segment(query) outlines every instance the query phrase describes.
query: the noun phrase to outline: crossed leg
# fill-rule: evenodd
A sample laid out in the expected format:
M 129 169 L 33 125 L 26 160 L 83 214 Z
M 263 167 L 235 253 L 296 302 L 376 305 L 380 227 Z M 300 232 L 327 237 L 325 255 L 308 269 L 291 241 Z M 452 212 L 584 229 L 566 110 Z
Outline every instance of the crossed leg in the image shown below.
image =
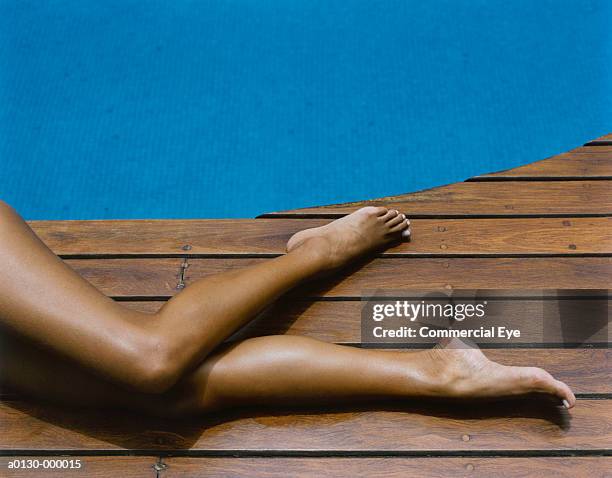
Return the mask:
M 401 239 L 409 233 L 407 220 L 399 212 L 370 206 L 323 227 L 298 233 L 289 241 L 287 254 L 255 266 L 207 278 L 194 283 L 168 302 L 157 314 L 149 315 L 129 310 L 100 293 L 48 250 L 10 206 L 0 203 L 0 330 L 4 343 L 0 348 L 0 380 L 37 397 L 86 406 L 107 406 L 134 409 L 171 416 L 216 410 L 224 406 L 326 402 L 350 402 L 364 398 L 416 396 L 491 397 L 521 394 L 535 391 L 553 394 L 572 407 L 576 400 L 567 386 L 539 368 L 506 367 L 490 361 L 478 350 L 454 349 L 411 353 L 365 350 L 328 344 L 303 337 L 283 336 L 259 337 L 219 349 L 221 342 L 287 290 L 318 274 L 340 268 L 357 257 Z

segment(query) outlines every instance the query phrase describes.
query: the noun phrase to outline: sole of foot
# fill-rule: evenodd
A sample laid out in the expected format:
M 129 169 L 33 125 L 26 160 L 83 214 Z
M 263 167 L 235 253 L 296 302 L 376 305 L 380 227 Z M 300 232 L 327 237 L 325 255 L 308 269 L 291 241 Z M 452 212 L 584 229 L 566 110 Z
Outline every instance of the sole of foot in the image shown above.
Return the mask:
M 440 343 L 431 352 L 433 361 L 437 363 L 436 368 L 445 376 L 446 390 L 442 391 L 450 397 L 465 398 L 497 398 L 518 396 L 533 393 L 542 393 L 556 397 L 565 408 L 569 409 L 575 406 L 577 400 L 570 388 L 564 383 L 556 379 L 543 369 L 535 367 L 520 367 L 503 365 L 489 360 L 476 345 L 459 339 L 453 338 Z

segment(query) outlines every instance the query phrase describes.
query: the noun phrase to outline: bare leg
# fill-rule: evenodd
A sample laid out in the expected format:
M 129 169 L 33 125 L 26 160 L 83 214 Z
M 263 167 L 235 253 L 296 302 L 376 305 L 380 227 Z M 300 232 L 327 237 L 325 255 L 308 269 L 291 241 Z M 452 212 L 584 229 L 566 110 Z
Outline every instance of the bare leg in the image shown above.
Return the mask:
M 575 397 L 567 385 L 556 380 L 542 369 L 531 367 L 508 367 L 489 361 L 478 349 L 458 348 L 442 348 L 419 352 L 399 352 L 361 349 L 330 344 L 304 337 L 290 336 L 270 336 L 246 340 L 210 357 L 195 373 L 181 382 L 183 400 L 180 413 L 205 412 L 221 408 L 257 405 L 292 405 L 334 403 L 353 403 L 368 399 L 416 397 L 479 398 L 509 397 L 534 392 L 548 393 L 566 401 L 568 408 L 575 404 Z
M 36 395 L 87 401 L 77 384 L 97 380 L 97 388 L 117 397 L 109 403 L 161 413 L 167 407 L 187 413 L 217 409 L 221 403 L 248 404 L 264 401 L 271 404 L 283 401 L 343 401 L 368 397 L 407 396 L 494 396 L 539 391 L 551 393 L 574 405 L 570 390 L 542 370 L 529 368 L 506 368 L 488 361 L 477 351 L 455 351 L 448 361 L 437 352 L 414 354 L 359 350 L 297 337 L 265 337 L 246 341 L 206 358 L 213 348 L 283 292 L 318 273 L 341 267 L 356 257 L 399 239 L 408 226 L 406 218 L 384 208 L 365 208 L 328 226 L 300 233 L 288 245 L 289 254 L 254 267 L 209 278 L 190 286 L 151 318 L 123 308 L 92 287 L 46 248 L 12 209 L 0 203 L 0 323 L 13 332 L 49 349 L 36 352 L 15 344 L 3 348 L 3 380 Z M 67 384 L 51 385 L 42 373 L 50 367 L 62 367 Z M 119 393 L 125 386 L 139 391 Z M 21 359 L 31 367 L 20 368 Z M 177 383 L 193 366 L 195 370 Z M 149 392 L 159 393 L 154 400 Z
M 335 226 L 310 230 L 311 237 L 295 246 L 285 255 L 245 269 L 221 274 L 196 282 L 172 299 L 156 314 L 150 316 L 129 310 L 105 296 L 68 267 L 43 244 L 12 208 L 0 201 L 0 325 L 49 348 L 107 379 L 139 391 L 159 393 L 169 389 L 186 371 L 195 367 L 220 343 L 280 295 L 316 274 L 337 268 L 362 255 L 400 240 L 402 232 L 408 228 L 408 221 L 396 211 L 373 207 L 364 208 L 338 221 Z
M 303 337 L 271 336 L 251 339 L 231 346 L 210 356 L 194 371 L 182 379 L 171 389 L 161 394 L 150 394 L 129 391 L 77 368 L 70 361 L 59 359 L 48 352 L 30 347 L 20 341 L 6 341 L 0 349 L 0 372 L 6 381 L 34 397 L 82 407 L 99 408 L 103 407 L 129 409 L 161 416 L 180 416 L 200 414 L 230 407 L 265 405 L 274 406 L 333 404 L 352 404 L 369 399 L 422 397 L 479 398 L 510 397 L 533 392 L 547 393 L 566 401 L 569 408 L 575 404 L 575 398 L 567 386 L 540 369 L 529 367 L 506 367 L 487 360 L 480 351 L 461 348 L 435 349 L 422 352 L 401 352 L 366 350 L 329 344 Z

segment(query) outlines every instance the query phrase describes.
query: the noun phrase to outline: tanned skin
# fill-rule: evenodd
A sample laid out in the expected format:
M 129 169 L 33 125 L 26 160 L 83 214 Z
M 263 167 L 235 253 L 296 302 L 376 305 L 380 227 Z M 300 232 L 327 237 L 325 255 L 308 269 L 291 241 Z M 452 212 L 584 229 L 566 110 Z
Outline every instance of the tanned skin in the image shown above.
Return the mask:
M 366 207 L 322 227 L 299 232 L 290 239 L 285 255 L 243 269 L 219 274 L 195 282 L 173 297 L 155 315 L 132 311 L 104 295 L 53 254 L 11 207 L 0 201 L 0 381 L 35 398 L 79 406 L 121 408 L 174 417 L 204 413 L 228 407 L 299 404 L 350 404 L 367 399 L 412 397 L 487 398 L 515 396 L 536 392 L 553 395 L 569 409 L 576 403 L 571 389 L 540 368 L 504 366 L 489 360 L 477 349 L 450 346 L 419 352 L 368 350 L 331 344 L 300 336 L 264 336 L 225 346 L 221 343 L 281 295 L 314 277 L 335 272 L 355 260 L 409 237 L 411 224 L 402 213 L 382 207 Z

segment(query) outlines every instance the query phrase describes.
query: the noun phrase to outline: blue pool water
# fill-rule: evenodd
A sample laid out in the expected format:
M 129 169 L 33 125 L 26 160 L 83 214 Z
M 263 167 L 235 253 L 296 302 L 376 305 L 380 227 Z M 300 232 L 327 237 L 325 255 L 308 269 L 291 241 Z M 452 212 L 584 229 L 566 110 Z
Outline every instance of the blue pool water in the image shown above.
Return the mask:
M 452 0 L 230 0 L 225 1 L 147 0 L 0 0 L 0 195 L 30 219 L 95 218 L 251 217 L 264 212 L 396 194 L 461 180 L 472 175 L 516 166 L 562 152 L 612 130 L 612 1 Z

